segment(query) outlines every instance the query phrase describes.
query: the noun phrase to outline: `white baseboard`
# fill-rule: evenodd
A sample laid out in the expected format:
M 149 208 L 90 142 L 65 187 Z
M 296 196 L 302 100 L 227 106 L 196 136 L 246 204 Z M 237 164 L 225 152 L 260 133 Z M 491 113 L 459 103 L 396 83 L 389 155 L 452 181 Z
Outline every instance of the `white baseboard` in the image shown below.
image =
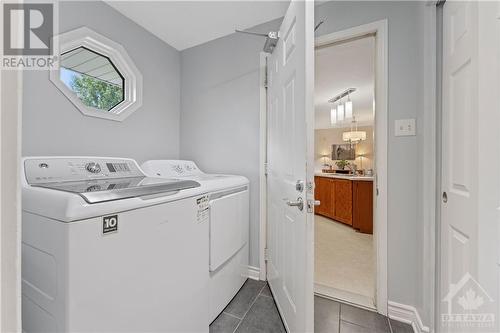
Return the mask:
M 251 279 L 256 280 L 260 280 L 260 269 L 257 267 L 252 266 L 248 266 L 248 277 Z
M 371 311 L 377 311 L 374 303 L 374 299 L 364 295 L 357 294 L 318 283 L 314 283 L 314 293 L 317 295 L 340 302 L 345 303 Z
M 424 325 L 418 312 L 417 309 L 412 306 L 401 304 L 396 302 L 388 301 L 388 315 L 391 319 L 405 323 L 409 324 L 412 326 L 415 333 L 429 333 L 430 331 L 429 327 L 425 326 Z

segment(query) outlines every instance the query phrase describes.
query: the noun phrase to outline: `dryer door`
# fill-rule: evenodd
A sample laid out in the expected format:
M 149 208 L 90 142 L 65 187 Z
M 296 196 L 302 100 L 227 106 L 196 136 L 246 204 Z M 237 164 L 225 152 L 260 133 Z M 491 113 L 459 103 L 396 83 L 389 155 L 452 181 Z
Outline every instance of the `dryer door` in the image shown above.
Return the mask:
M 210 271 L 214 272 L 223 264 L 234 255 L 248 242 L 249 230 L 249 194 L 248 187 L 241 188 L 212 194 L 210 202 Z

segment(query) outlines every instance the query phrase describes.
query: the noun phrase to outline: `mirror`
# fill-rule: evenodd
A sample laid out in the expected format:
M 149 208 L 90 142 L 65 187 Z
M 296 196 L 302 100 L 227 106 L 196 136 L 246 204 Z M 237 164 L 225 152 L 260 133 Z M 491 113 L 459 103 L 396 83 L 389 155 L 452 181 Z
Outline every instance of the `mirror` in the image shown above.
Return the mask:
M 83 115 L 118 121 L 122 121 L 142 105 L 142 76 L 132 60 L 121 45 L 85 27 L 64 33 L 55 37 L 53 42 L 58 44 L 60 52 L 58 68 L 50 71 L 50 80 L 75 106 Z
M 84 105 L 106 112 L 112 109 L 124 100 L 124 78 L 109 58 L 84 47 L 80 47 L 73 50 L 61 54 L 60 72 L 60 80 L 82 101 Z

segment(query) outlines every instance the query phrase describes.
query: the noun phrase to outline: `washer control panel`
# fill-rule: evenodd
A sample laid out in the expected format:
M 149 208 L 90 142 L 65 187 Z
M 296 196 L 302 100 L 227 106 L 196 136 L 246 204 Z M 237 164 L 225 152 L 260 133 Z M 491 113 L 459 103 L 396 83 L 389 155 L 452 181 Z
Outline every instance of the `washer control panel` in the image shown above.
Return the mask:
M 94 162 L 90 162 L 86 164 L 86 170 L 92 173 L 97 174 L 101 172 L 101 168 L 99 163 Z
M 24 170 L 26 178 L 29 184 L 33 184 L 68 181 L 77 181 L 91 179 L 122 178 L 125 177 L 143 177 L 144 175 L 134 160 L 128 159 L 106 159 L 97 157 L 93 158 L 79 157 L 51 157 L 47 158 L 28 158 L 24 160 Z
M 183 177 L 199 175 L 204 174 L 197 166 L 193 161 L 185 160 L 154 160 L 146 162 L 142 165 L 143 170 L 148 174 L 153 176 L 166 177 Z

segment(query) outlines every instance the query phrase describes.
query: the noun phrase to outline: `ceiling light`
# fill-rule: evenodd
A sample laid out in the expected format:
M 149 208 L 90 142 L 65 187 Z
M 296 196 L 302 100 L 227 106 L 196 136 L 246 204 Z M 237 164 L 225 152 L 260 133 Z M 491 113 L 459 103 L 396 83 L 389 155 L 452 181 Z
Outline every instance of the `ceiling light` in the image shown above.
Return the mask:
M 353 115 L 353 104 L 351 100 L 350 101 L 350 97 L 348 94 L 348 99 L 346 103 L 345 104 L 345 116 L 346 120 L 348 120 L 352 119 Z
M 337 111 L 335 107 L 336 106 L 333 106 L 330 111 L 330 119 L 331 125 L 335 125 L 337 122 Z
M 357 142 L 366 140 L 366 132 L 364 131 L 351 131 L 347 132 L 344 132 L 342 135 L 343 141 L 354 143 L 358 143 Z
M 327 101 L 333 105 L 330 112 L 330 120 L 332 125 L 342 122 L 345 120 L 350 120 L 354 118 L 353 111 L 353 104 L 350 98 L 350 93 L 356 92 L 356 88 L 350 88 L 332 98 Z M 348 98 L 346 104 L 342 103 L 342 99 L 346 96 Z M 335 107 L 336 102 L 339 104 Z
M 353 119 L 351 123 L 351 130 L 347 132 L 343 132 L 342 137 L 343 141 L 349 142 L 352 143 L 358 143 L 358 142 L 366 140 L 366 131 L 358 131 L 357 122 L 355 118 L 353 116 Z
M 340 103 L 337 107 L 337 120 L 340 122 L 344 120 L 345 118 L 344 108 L 344 104 Z

